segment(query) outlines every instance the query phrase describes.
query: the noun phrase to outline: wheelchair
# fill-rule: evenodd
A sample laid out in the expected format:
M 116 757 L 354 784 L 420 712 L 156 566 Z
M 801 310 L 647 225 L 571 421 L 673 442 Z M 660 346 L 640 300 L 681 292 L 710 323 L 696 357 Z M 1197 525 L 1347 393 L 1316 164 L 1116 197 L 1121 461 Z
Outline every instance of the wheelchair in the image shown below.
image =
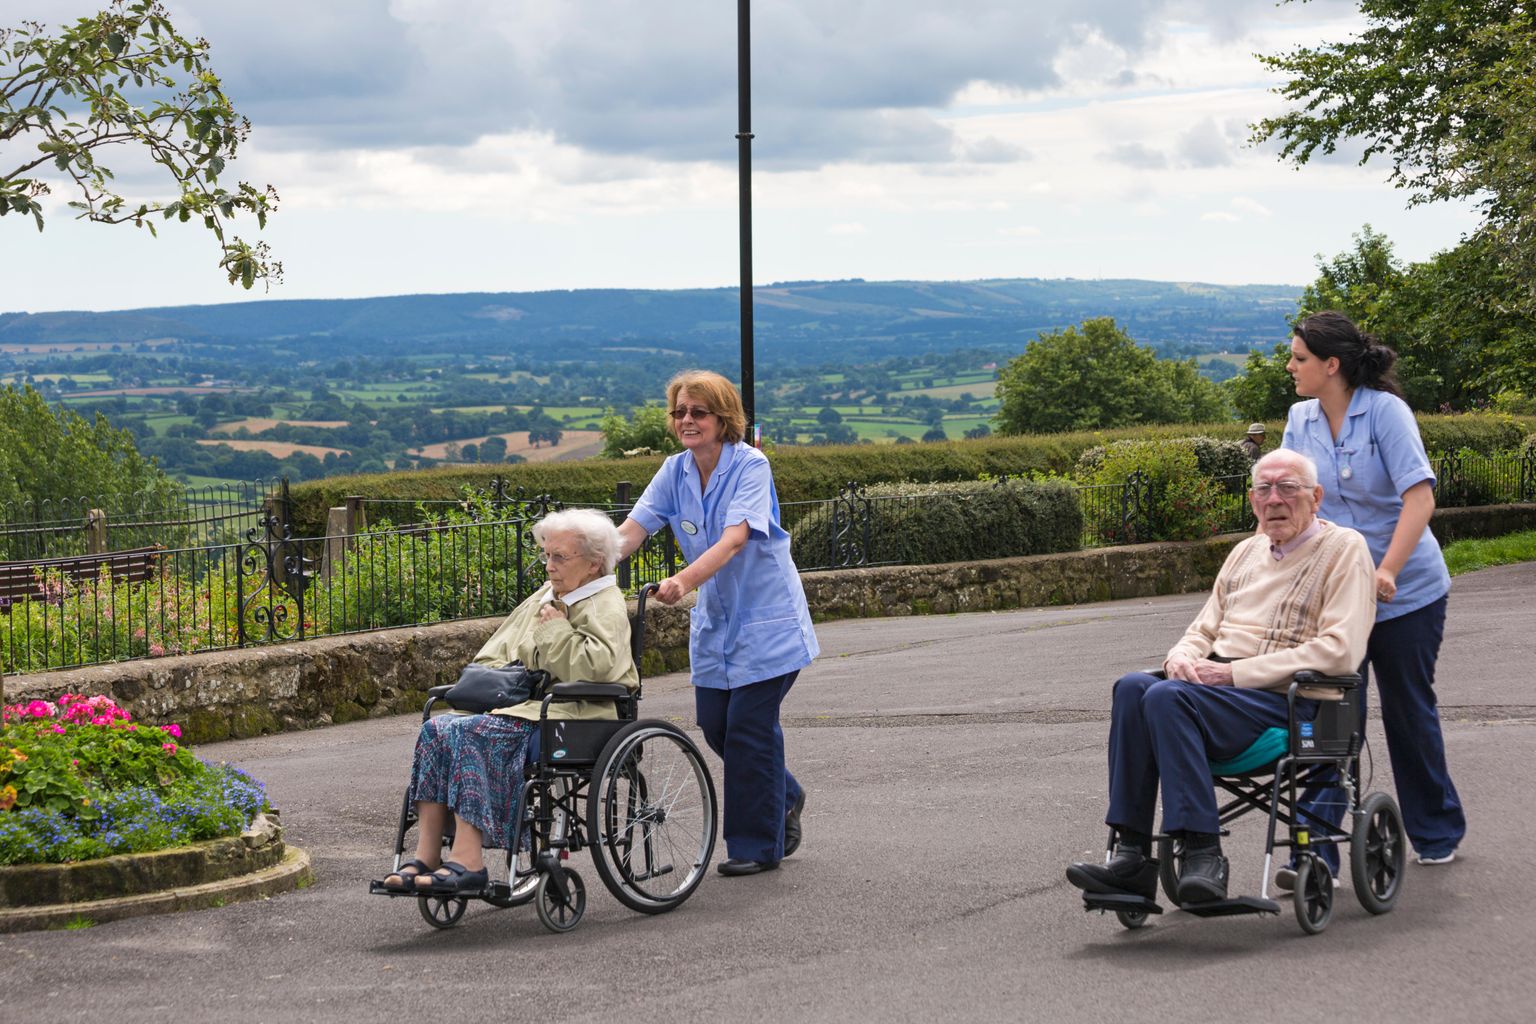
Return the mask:
M 718 806 L 712 777 L 696 744 L 671 722 L 638 718 L 639 688 L 632 692 L 620 684 L 565 682 L 554 684 L 544 699 L 537 728 L 538 754 L 530 759 L 515 813 L 527 848 L 504 851 L 505 858 L 485 857 L 491 880 L 480 892 L 447 894 L 400 892 L 371 882 L 370 894 L 415 899 L 422 917 L 436 929 L 456 926 L 472 898 L 502 909 L 534 902 L 539 921 L 553 932 L 567 932 L 579 924 L 587 904 L 586 885 L 568 861 L 571 854 L 589 848 L 599 878 L 617 901 L 639 913 L 658 914 L 673 910 L 687 900 L 705 877 L 715 846 Z M 564 720 L 547 718 L 553 702 L 613 699 L 618 720 Z M 416 845 L 409 833 L 418 821 L 408 787 L 402 802 L 392 868 L 397 872 Z M 645 604 L 658 585 L 642 587 L 631 623 L 631 651 L 638 671 L 644 646 Z M 429 689 L 423 722 L 451 687 Z M 444 840 L 444 861 L 450 859 L 454 818 L 450 814 Z
M 1231 797 L 1218 807 L 1222 836 L 1229 835 L 1227 824 L 1253 811 L 1268 816 L 1263 873 L 1258 896 L 1179 905 L 1178 881 L 1183 861 L 1183 839 L 1165 834 L 1154 835 L 1160 887 L 1174 908 L 1201 918 L 1254 914 L 1280 915 L 1282 906 L 1268 895 L 1275 848 L 1291 848 L 1296 870 L 1292 899 L 1295 918 L 1304 932 L 1317 935 L 1331 922 L 1336 894 L 1331 871 L 1319 851 L 1323 846 L 1347 846 L 1351 882 L 1361 906 L 1374 916 L 1391 911 L 1401 893 L 1407 849 L 1401 813 L 1394 799 L 1384 792 L 1360 793 L 1360 755 L 1365 745 L 1359 675 L 1328 676 L 1308 671 L 1296 673 L 1287 691 L 1288 728 L 1269 728 L 1235 759 L 1210 764 L 1214 784 Z M 1163 909 L 1155 901 L 1132 894 L 1083 893 L 1085 911 L 1114 912 L 1123 927 L 1138 930 Z M 1311 783 L 1343 789 L 1347 798 L 1347 811 L 1339 827 L 1300 806 L 1300 793 Z M 1338 701 L 1320 701 L 1314 721 L 1299 721 L 1296 712 L 1297 693 L 1301 688 L 1328 688 L 1341 693 Z M 1112 854 L 1118 836 L 1110 829 L 1108 855 Z M 1288 826 L 1288 837 L 1277 838 L 1277 827 Z

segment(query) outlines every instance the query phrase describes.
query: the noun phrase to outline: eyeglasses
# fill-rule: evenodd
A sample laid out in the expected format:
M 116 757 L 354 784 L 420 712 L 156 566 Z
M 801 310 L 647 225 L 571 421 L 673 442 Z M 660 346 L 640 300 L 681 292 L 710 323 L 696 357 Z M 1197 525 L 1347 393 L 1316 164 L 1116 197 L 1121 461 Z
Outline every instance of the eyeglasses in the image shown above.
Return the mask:
M 714 414 L 707 408 L 696 406 L 682 407 L 670 411 L 669 415 L 675 421 L 681 421 L 686 417 L 690 416 L 696 421 L 700 421 Z
M 581 556 L 555 553 L 551 553 L 541 549 L 536 556 L 539 562 L 546 565 L 550 565 L 561 566 Z
M 1288 479 L 1273 483 L 1259 483 L 1252 486 L 1251 491 L 1254 497 L 1262 500 L 1266 499 L 1273 493 L 1277 493 L 1284 499 L 1288 500 L 1294 498 L 1303 491 L 1308 489 L 1302 482 Z

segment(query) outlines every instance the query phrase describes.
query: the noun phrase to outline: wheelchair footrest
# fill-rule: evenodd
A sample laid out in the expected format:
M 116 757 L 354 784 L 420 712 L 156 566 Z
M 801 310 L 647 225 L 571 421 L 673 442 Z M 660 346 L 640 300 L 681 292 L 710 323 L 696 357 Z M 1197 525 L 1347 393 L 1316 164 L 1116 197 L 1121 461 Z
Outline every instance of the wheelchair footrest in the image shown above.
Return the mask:
M 1138 912 L 1152 914 L 1162 914 L 1163 908 L 1153 900 L 1148 899 L 1132 894 L 1092 893 L 1083 891 L 1082 896 L 1085 910 L 1092 911 Z
M 447 893 L 418 890 L 405 891 L 385 887 L 382 882 L 375 880 L 369 883 L 368 895 L 378 895 L 390 897 L 403 897 L 416 899 L 435 896 L 453 899 L 489 899 L 510 897 L 510 887 L 505 883 L 493 882 L 484 889 L 472 891 Z
M 1276 902 L 1255 897 L 1239 897 L 1234 899 L 1196 903 L 1182 904 L 1179 908 L 1189 914 L 1200 917 L 1216 917 L 1263 913 L 1278 915 L 1281 907 Z

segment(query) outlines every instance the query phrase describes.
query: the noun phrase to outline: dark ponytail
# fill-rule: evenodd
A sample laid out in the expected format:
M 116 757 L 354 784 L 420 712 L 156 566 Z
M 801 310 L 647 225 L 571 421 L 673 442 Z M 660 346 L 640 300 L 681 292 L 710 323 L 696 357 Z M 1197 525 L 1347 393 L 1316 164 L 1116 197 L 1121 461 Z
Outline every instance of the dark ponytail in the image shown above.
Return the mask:
M 1396 351 L 1360 329 L 1344 315 L 1335 311 L 1324 311 L 1307 316 L 1295 326 L 1294 333 L 1311 353 L 1320 359 L 1339 358 L 1340 369 L 1351 388 L 1367 387 L 1405 398 L 1394 369 L 1398 357 Z

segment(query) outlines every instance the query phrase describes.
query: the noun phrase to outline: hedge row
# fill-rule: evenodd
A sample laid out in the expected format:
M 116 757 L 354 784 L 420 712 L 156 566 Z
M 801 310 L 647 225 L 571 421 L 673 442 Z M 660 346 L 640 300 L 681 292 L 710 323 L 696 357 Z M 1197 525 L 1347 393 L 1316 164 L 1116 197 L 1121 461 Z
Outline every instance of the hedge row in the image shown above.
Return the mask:
M 988 486 L 971 483 L 911 484 L 877 484 L 864 489 L 869 502 L 867 529 L 860 516 L 848 538 L 838 538 L 831 508 L 822 507 L 804 518 L 792 529 L 792 553 L 797 566 L 824 567 L 848 563 L 925 565 L 1077 550 L 1081 545 L 1083 518 L 1075 488 L 1065 481 L 1009 481 Z M 850 543 L 854 548 L 845 552 L 839 548 Z
M 1184 438 L 1196 434 L 1238 441 L 1244 425 L 1226 422 L 1220 424 L 1147 426 L 1100 431 L 1002 437 L 908 445 L 861 445 L 776 448 L 770 452 L 781 502 L 819 500 L 835 496 L 844 483 L 957 482 L 1037 471 L 1066 475 L 1073 472 L 1079 458 L 1088 449 L 1124 439 L 1150 440 Z M 460 497 L 466 487 L 485 488 L 496 475 L 528 494 L 548 493 L 567 503 L 610 503 L 620 480 L 629 482 L 636 497 L 661 465 L 660 455 L 630 459 L 500 465 L 439 467 L 422 471 L 329 478 L 293 486 L 295 532 L 302 536 L 323 533 L 327 509 L 341 505 L 349 494 L 376 498 L 449 499 Z M 1486 453 L 1517 448 L 1536 427 L 1536 416 L 1474 414 L 1421 416 L 1419 420 L 1427 448 L 1433 452 L 1469 449 Z M 1273 422 L 1266 447 L 1277 446 L 1284 422 Z

